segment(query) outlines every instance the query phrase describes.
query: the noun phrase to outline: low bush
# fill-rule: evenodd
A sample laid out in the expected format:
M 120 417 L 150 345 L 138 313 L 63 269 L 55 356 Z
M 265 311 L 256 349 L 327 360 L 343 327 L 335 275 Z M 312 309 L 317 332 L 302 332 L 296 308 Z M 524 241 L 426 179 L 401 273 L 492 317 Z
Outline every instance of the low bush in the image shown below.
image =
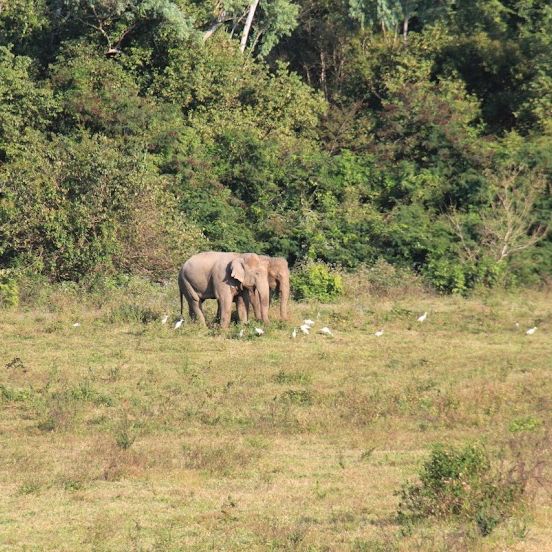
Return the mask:
M 333 271 L 325 263 L 319 263 L 309 262 L 298 266 L 292 273 L 291 281 L 294 297 L 299 300 L 306 299 L 313 299 L 325 302 L 330 302 L 343 294 L 343 280 L 341 275 Z
M 0 308 L 5 307 L 16 307 L 19 303 L 19 286 L 10 269 L 0 269 Z
M 399 492 L 400 501 L 398 511 L 398 518 L 401 523 L 406 524 L 430 518 L 446 519 L 452 518 L 475 523 L 482 535 L 488 535 L 500 523 L 511 516 L 520 503 L 525 487 L 520 478 L 510 477 L 511 473 L 501 473 L 493 468 L 487 451 L 480 445 L 469 445 L 463 448 L 449 447 L 439 444 L 434 446 L 429 459 L 425 462 L 419 475 L 419 482 L 405 484 Z

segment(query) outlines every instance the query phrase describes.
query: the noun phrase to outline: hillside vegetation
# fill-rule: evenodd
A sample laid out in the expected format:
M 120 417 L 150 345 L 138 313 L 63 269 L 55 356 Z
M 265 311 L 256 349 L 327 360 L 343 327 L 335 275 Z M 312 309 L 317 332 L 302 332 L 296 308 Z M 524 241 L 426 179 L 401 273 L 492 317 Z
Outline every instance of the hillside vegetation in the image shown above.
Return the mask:
M 552 268 L 550 169 L 552 161 L 552 8 L 546 0 L 411 1 L 371 0 L 262 0 L 258 3 L 173 0 L 16 0 L 0 4 L 0 265 L 4 279 L 39 273 L 54 281 L 79 281 L 96 274 L 138 274 L 155 279 L 173 277 L 175 269 L 188 254 L 203 249 L 250 251 L 284 256 L 291 262 L 315 258 L 350 269 L 381 259 L 419 272 L 440 291 L 465 293 L 477 286 L 535 284 L 549 278 Z

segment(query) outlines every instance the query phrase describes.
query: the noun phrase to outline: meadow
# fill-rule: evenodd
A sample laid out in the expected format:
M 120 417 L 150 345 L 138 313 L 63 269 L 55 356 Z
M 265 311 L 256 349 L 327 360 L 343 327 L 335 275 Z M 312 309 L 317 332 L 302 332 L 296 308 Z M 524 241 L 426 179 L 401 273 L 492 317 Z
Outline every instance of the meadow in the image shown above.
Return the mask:
M 37 289 L 17 308 L 0 312 L 0 550 L 136 550 L 345 550 L 368 551 L 498 550 L 543 552 L 552 549 L 552 506 L 546 481 L 550 473 L 550 439 L 546 437 L 552 413 L 552 296 L 549 291 L 489 292 L 466 298 L 424 292 L 371 294 L 355 288 L 335 304 L 293 303 L 290 323 L 273 322 L 261 337 L 254 336 L 254 323 L 240 339 L 238 325 L 225 332 L 186 323 L 177 331 L 172 328 L 177 316 L 177 288 L 132 283 L 124 290 L 81 296 L 77 287 L 59 286 L 44 295 Z M 434 443 L 462 446 L 481 442 L 490 452 L 496 470 L 515 460 L 529 472 L 538 464 L 539 471 L 515 513 L 484 537 L 472 522 L 428 518 L 408 528 L 397 522 L 398 492 L 405 482 L 415 480 Z M 317 321 L 312 333 L 291 338 L 291 330 L 307 317 Z M 314 333 L 325 324 L 334 331 L 333 338 Z M 429 312 L 425 323 L 415 321 L 424 310 Z M 172 317 L 165 326 L 159 321 L 165 312 Z M 535 335 L 526 336 L 525 329 L 537 325 Z

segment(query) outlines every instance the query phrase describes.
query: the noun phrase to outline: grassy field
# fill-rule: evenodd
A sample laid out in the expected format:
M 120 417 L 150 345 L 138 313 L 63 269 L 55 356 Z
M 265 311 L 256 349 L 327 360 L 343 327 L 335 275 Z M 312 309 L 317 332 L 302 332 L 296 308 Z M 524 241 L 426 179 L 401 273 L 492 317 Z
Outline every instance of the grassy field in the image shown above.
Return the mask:
M 225 333 L 186 324 L 179 331 L 159 322 L 160 315 L 176 311 L 175 289 L 134 289 L 112 298 L 108 292 L 80 300 L 75 288 L 59 289 L 30 307 L 0 312 L 0 550 L 355 550 L 359 551 L 466 550 L 552 551 L 552 506 L 546 485 L 536 485 L 536 491 L 516 515 L 482 538 L 471 524 L 429 520 L 406 531 L 397 522 L 398 491 L 404 482 L 415 479 L 434 442 L 462 445 L 475 441 L 483 442 L 498 461 L 513 446 L 522 447 L 528 465 L 543 453 L 543 445 L 532 447 L 532 437 L 543 433 L 552 415 L 552 296 L 545 292 L 493 295 L 469 299 L 416 294 L 405 297 L 349 297 L 334 305 L 293 304 L 291 324 L 273 323 L 260 338 L 250 329 L 239 339 L 237 326 Z M 332 328 L 334 338 L 314 334 L 290 338 L 291 328 L 306 316 Z M 416 323 L 418 314 L 429 311 L 427 322 Z M 526 337 L 525 330 L 536 324 L 540 329 Z M 384 327 L 383 337 L 372 335 Z

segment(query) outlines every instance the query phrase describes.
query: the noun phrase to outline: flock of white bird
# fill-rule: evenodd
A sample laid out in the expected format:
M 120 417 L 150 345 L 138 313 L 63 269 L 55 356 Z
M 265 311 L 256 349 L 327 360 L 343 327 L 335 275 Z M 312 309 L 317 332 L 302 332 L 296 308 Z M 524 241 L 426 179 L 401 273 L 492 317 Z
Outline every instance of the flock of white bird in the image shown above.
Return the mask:
M 303 334 L 308 335 L 315 325 L 315 321 L 309 319 L 305 319 L 299 327 L 300 330 Z M 332 331 L 327 326 L 323 326 L 317 333 L 328 336 L 333 336 Z M 290 336 L 294 339 L 298 336 L 297 328 L 294 328 Z
M 316 322 L 310 319 L 305 319 L 298 329 L 305 335 L 309 335 Z M 333 337 L 334 335 L 328 326 L 324 326 L 318 330 L 318 333 L 326 336 Z M 425 322 L 428 316 L 428 312 L 426 311 L 417 318 L 417 322 L 421 323 Z M 526 330 L 526 335 L 532 335 L 538 330 L 537 326 L 534 326 Z M 181 318 L 175 322 L 174 327 L 175 330 L 179 329 L 185 321 Z M 255 328 L 255 334 L 260 337 L 266 332 L 261 328 Z M 170 315 L 166 314 L 161 319 L 161 324 L 163 325 L 167 324 Z M 384 332 L 383 327 L 374 333 L 374 336 L 379 337 L 383 336 Z M 291 336 L 294 340 L 298 334 L 297 328 L 295 326 L 291 332 Z M 246 333 L 242 327 L 238 335 L 241 339 Z M 80 327 L 80 323 L 76 322 L 71 326 L 76 327 Z M 520 324 L 516 322 L 515 327 L 520 329 Z

